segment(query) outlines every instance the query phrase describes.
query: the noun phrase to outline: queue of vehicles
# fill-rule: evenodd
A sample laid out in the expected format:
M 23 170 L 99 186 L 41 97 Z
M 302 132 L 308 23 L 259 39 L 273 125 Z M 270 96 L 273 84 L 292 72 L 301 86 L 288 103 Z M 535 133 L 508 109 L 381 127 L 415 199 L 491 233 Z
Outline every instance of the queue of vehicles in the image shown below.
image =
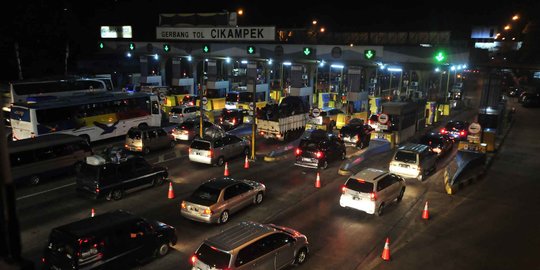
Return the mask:
M 74 269 L 126 265 L 136 258 L 135 262 L 167 254 L 169 247 L 177 242 L 174 227 L 155 221 L 150 221 L 122 211 L 116 211 L 95 219 L 88 219 L 56 228 L 52 232 L 42 260 L 45 268 L 56 269 L 68 266 Z M 272 269 L 303 263 L 307 257 L 308 251 L 307 237 L 292 229 L 271 224 L 260 224 L 252 222 L 242 222 L 236 226 L 204 241 L 190 260 L 196 269 L 250 269 L 255 265 L 272 265 Z M 405 177 L 422 179 L 434 170 L 436 158 L 434 150 L 443 146 L 423 145 L 407 145 L 397 149 L 387 171 L 368 169 L 349 178 L 343 186 L 339 205 L 373 214 L 381 215 L 385 207 L 393 201 L 401 202 L 405 191 Z M 198 136 L 199 120 L 186 118 L 169 134 L 157 125 L 140 125 L 127 129 L 125 150 L 145 153 L 161 147 L 174 147 L 176 140 L 192 141 L 188 152 L 190 161 L 221 166 L 230 157 L 248 155 L 250 142 L 224 132 L 223 128 L 204 120 L 203 137 Z M 167 168 L 150 165 L 141 156 L 121 155 L 114 160 L 115 155 L 104 157 L 90 153 L 77 161 L 77 191 L 93 198 L 104 197 L 109 200 L 119 200 L 129 191 L 144 186 L 152 187 L 163 184 L 168 176 Z M 180 205 L 181 215 L 188 219 L 210 223 L 227 223 L 230 215 L 248 205 L 262 203 L 267 187 L 255 181 L 220 178 L 210 180 L 202 185 Z M 330 161 L 346 159 L 345 141 L 361 149 L 369 145 L 371 127 L 362 123 L 352 123 L 338 136 L 322 130 L 315 130 L 307 137 L 302 138 L 295 152 L 296 158 L 295 165 L 312 168 L 326 169 Z M 260 112 L 258 130 L 263 134 L 280 139 L 289 137 L 295 131 L 304 130 L 309 116 L 305 108 L 298 109 L 299 99 L 292 98 Z M 230 242 L 237 234 L 248 227 L 257 229 L 240 241 Z M 114 230 L 125 230 L 125 234 L 113 240 L 109 238 Z M 80 144 L 94 141 L 78 136 Z M 462 137 L 461 132 L 458 128 L 455 136 Z M 124 250 L 126 246 L 139 248 L 131 250 Z M 446 133 L 455 132 L 454 128 L 448 128 Z M 99 225 L 105 219 L 112 221 Z M 152 104 L 148 109 L 152 115 Z

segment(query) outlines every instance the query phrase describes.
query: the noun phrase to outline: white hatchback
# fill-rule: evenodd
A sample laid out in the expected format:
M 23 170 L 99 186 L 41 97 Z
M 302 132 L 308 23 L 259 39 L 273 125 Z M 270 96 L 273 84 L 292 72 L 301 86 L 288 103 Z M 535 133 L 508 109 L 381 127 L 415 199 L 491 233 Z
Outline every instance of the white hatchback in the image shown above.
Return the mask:
M 402 200 L 405 190 L 405 180 L 401 177 L 386 171 L 371 168 L 367 168 L 350 177 L 342 187 L 342 194 L 340 198 L 340 206 L 359 210 L 371 214 L 382 215 L 384 208 L 394 201 L 399 202 Z
M 197 106 L 182 105 L 180 106 L 176 106 L 172 108 L 171 109 L 169 113 L 169 122 L 174 123 L 182 123 L 187 120 L 196 118 L 199 114 L 199 109 L 201 109 Z

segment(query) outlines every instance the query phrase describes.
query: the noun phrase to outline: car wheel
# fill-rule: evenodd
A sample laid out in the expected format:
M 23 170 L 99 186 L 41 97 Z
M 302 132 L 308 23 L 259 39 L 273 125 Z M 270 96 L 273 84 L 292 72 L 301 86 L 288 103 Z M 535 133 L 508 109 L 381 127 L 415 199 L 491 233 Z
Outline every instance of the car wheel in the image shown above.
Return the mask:
M 423 172 L 421 171 L 417 177 L 417 180 L 422 181 L 423 179 Z
M 261 204 L 263 200 L 263 196 L 264 197 L 262 192 L 259 192 L 255 197 L 255 204 L 259 205 L 260 204 Z
M 220 156 L 222 157 L 219 157 L 216 163 L 217 164 L 215 165 L 220 167 L 224 165 L 224 157 Z
M 158 177 L 153 180 L 153 186 L 159 186 L 163 184 L 165 180 L 165 177 L 163 175 L 159 175 Z
M 35 175 L 31 177 L 29 181 L 30 184 L 33 185 L 38 185 L 40 183 L 41 179 L 38 175 Z
M 295 258 L 295 264 L 300 265 L 304 263 L 306 261 L 308 253 L 306 248 L 301 248 L 303 249 L 300 249 Z
M 122 199 L 123 195 L 123 191 L 119 189 L 118 190 L 114 190 L 110 192 L 110 197 L 114 200 L 118 200 Z M 109 198 L 109 195 L 108 196 Z
M 77 162 L 74 166 L 74 171 L 75 173 L 79 173 L 81 171 L 83 164 L 82 162 Z
M 398 203 L 402 201 L 404 195 L 405 189 L 404 187 L 403 187 L 400 192 L 396 200 Z
M 156 251 L 156 253 L 159 257 L 163 257 L 164 256 L 168 253 L 170 248 L 168 243 L 164 243 L 160 244 Z
M 319 167 L 323 170 L 324 170 L 328 168 L 328 164 L 327 160 L 324 160 L 323 164 L 321 164 L 323 165 Z
M 383 214 L 384 210 L 384 203 L 382 203 L 377 210 L 375 214 L 378 216 L 381 216 Z
M 146 147 L 144 147 L 143 150 L 143 154 L 146 155 L 150 153 L 150 148 Z
M 220 216 L 219 221 L 220 224 L 224 224 L 228 222 L 229 218 L 229 212 L 226 210 L 222 212 Z
M 169 144 L 170 149 L 171 148 L 175 148 L 176 144 L 177 143 L 173 140 L 171 140 Z

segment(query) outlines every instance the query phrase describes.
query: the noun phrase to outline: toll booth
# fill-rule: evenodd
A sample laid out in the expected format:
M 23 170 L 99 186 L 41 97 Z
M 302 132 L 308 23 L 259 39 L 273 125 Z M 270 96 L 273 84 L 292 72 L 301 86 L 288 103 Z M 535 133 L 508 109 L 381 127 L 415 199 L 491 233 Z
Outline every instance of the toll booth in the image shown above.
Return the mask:
M 495 143 L 497 135 L 501 133 L 503 129 L 503 121 L 505 110 L 505 104 L 501 103 L 497 108 L 489 107 L 483 107 L 478 110 L 478 122 L 482 128 L 482 143 L 486 144 L 487 151 L 490 152 L 495 151 L 496 147 Z
M 318 107 L 323 108 L 328 107 L 335 108 L 336 101 L 337 99 L 337 93 L 319 93 L 318 102 Z
M 397 145 L 404 142 L 415 134 L 418 115 L 418 111 L 417 104 L 412 102 L 389 102 L 382 104 L 382 113 L 387 114 L 389 119 L 385 132 L 390 132 L 394 134 L 394 140 Z
M 428 101 L 425 106 L 425 112 L 426 122 L 426 126 L 435 124 L 435 123 L 439 122 L 440 116 L 441 118 L 441 113 L 437 108 L 437 103 L 434 101 Z
M 172 88 L 179 94 L 186 94 L 193 95 L 194 93 L 194 79 L 192 78 L 183 78 L 179 79 L 173 79 L 172 82 Z
M 369 97 L 369 108 L 370 114 L 379 114 L 381 111 L 382 105 L 382 101 L 380 97 Z
M 368 92 L 348 92 L 347 95 L 347 109 L 346 113 L 349 114 L 353 114 L 359 112 L 367 111 L 368 109 L 368 103 L 369 99 L 368 96 Z

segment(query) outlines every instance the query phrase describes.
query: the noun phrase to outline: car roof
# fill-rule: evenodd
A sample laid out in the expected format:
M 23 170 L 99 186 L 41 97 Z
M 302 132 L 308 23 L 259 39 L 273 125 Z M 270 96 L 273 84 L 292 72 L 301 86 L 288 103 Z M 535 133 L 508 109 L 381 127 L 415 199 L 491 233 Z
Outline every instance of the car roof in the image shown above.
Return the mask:
M 422 144 L 408 143 L 404 144 L 406 145 L 401 146 L 396 150 L 400 151 L 404 151 L 417 152 L 421 152 L 430 147 Z
M 445 135 L 444 135 L 440 133 L 435 132 L 431 132 L 421 137 L 426 138 L 445 138 Z
M 61 232 L 73 236 L 71 237 L 80 238 L 90 234 L 97 233 L 102 233 L 108 228 L 120 225 L 129 222 L 141 219 L 141 218 L 136 216 L 129 212 L 122 210 L 113 211 L 91 217 L 60 226 L 53 229 L 53 230 Z
M 366 168 L 350 177 L 352 178 L 359 179 L 361 179 L 367 182 L 373 182 L 371 183 L 378 181 L 383 176 L 389 173 L 388 172 L 388 171 L 372 168 Z
M 33 138 L 26 139 L 15 141 L 8 141 L 8 149 L 10 153 L 20 152 L 30 150 L 37 149 L 48 146 L 52 146 L 70 143 L 81 142 L 81 143 L 85 142 L 85 139 L 81 137 L 73 135 L 58 133 L 52 134 L 40 136 Z
M 204 183 L 202 185 L 215 189 L 222 189 L 237 183 L 242 182 L 244 182 L 242 180 L 238 180 L 228 177 L 221 177 L 219 178 L 215 178 L 211 179 Z
M 162 127 L 156 126 L 141 126 L 137 127 L 133 127 L 129 129 L 132 130 L 136 130 L 134 131 L 138 130 L 141 131 L 156 130 L 163 129 Z
M 230 251 L 235 249 L 245 244 L 246 243 L 259 238 L 270 233 L 276 232 L 277 229 L 267 225 L 256 222 L 250 221 L 244 221 L 240 223 L 227 229 L 216 235 L 210 237 L 205 240 L 206 243 L 218 249 L 225 251 Z

